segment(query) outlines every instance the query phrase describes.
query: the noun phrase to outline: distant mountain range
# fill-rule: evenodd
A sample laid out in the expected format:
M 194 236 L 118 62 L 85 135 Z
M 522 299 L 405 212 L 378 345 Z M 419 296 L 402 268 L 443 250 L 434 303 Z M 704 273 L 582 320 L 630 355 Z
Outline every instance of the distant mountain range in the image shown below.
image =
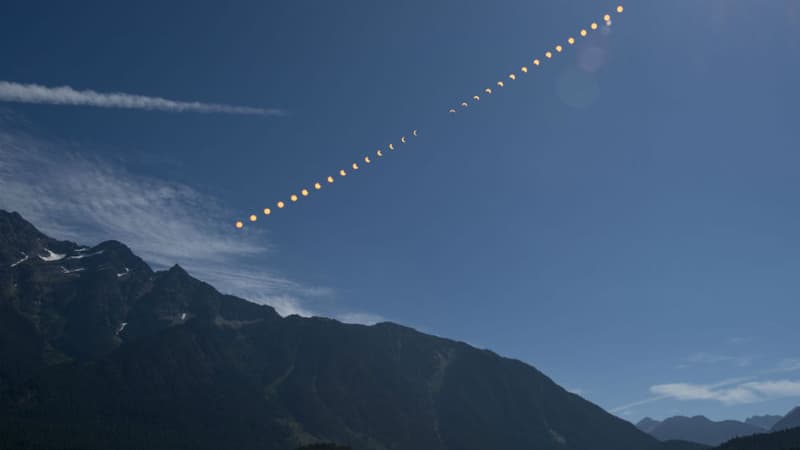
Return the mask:
M 764 430 L 770 430 L 784 417 L 779 415 L 763 415 L 759 416 L 753 416 L 746 419 L 744 423 L 758 427 Z
M 772 415 L 754 416 L 747 419 L 743 422 L 734 420 L 718 421 L 712 421 L 703 416 L 688 417 L 682 416 L 675 416 L 659 421 L 646 417 L 636 424 L 637 428 L 653 436 L 662 441 L 675 440 L 680 440 L 699 443 L 709 446 L 717 446 L 737 438 L 763 434 L 768 431 L 777 431 L 800 427 L 800 408 L 796 408 L 785 416 Z
M 491 449 L 594 450 L 666 448 L 654 438 L 561 387 L 533 367 L 466 344 L 432 336 L 389 322 L 371 326 L 348 325 L 322 318 L 280 317 L 272 308 L 222 294 L 177 266 L 157 273 L 121 243 L 112 241 L 89 247 L 47 237 L 16 213 L 0 212 L 0 418 L 0 448 L 149 449 L 242 449 L 287 450 L 315 442 L 336 442 L 360 450 L 482 450 Z M 681 450 L 692 448 L 673 443 Z
M 662 441 L 677 439 L 700 443 L 712 446 L 716 446 L 736 437 L 751 435 L 764 432 L 765 429 L 742 422 L 731 420 L 716 422 L 702 416 L 687 417 L 683 416 L 675 416 L 661 421 L 657 421 L 647 418 L 637 424 L 637 427 Z
M 772 431 L 780 431 L 796 427 L 800 427 L 800 407 L 795 408 L 785 416 L 772 427 Z

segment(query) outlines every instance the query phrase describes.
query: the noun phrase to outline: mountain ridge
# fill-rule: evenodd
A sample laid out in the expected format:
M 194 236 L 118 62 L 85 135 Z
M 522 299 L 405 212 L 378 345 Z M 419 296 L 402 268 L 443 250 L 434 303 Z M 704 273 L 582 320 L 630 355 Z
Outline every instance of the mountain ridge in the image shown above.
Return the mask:
M 800 407 L 796 407 L 788 413 L 772 427 L 772 431 L 781 431 L 792 428 L 800 427 Z
M 777 423 L 785 416 L 775 415 L 757 415 L 749 417 L 745 420 L 745 423 L 756 426 L 763 429 L 768 431 L 772 429 L 776 423 Z
M 699 443 L 711 446 L 716 446 L 737 437 L 751 435 L 765 432 L 763 428 L 735 420 L 713 421 L 703 416 L 692 416 L 694 417 L 680 416 L 674 416 L 661 421 L 656 421 L 648 418 L 644 419 L 637 424 L 638 428 L 661 441 L 674 440 L 681 440 Z
M 562 387 L 529 364 L 388 322 L 372 326 L 348 325 L 325 318 L 280 317 L 273 308 L 222 294 L 177 266 L 155 273 L 123 244 L 111 241 L 90 248 L 46 237 L 18 215 L 0 212 L 0 229 L 10 233 L 0 240 L 0 355 L 0 412 L 7 419 L 0 427 L 6 447 L 47 448 L 62 442 L 77 448 L 254 448 L 287 450 L 303 444 L 332 440 L 359 449 L 483 450 L 487 448 L 593 450 L 624 448 L 648 450 L 661 446 L 655 439 Z M 27 260 L 13 266 L 21 255 L 14 252 L 30 254 Z

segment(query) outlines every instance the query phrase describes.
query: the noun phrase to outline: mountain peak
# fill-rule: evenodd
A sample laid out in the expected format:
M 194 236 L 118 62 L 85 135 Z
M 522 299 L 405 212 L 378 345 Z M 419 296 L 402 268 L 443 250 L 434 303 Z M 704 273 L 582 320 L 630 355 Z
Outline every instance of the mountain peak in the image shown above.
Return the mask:
M 745 423 L 759 427 L 765 430 L 770 430 L 776 423 L 780 421 L 783 417 L 779 415 L 755 415 L 757 416 L 748 417 L 745 421 Z
M 14 229 L 18 232 L 25 232 L 37 234 L 39 236 L 44 237 L 44 234 L 39 231 L 34 225 L 25 219 L 17 212 L 11 212 L 0 209 L 0 228 Z
M 636 425 L 636 427 L 645 432 L 648 433 L 652 432 L 657 426 L 661 424 L 661 422 L 653 419 L 649 417 L 645 417 L 639 421 Z
M 779 421 L 773 426 L 772 431 L 779 431 L 791 428 L 800 427 L 800 407 L 796 407 L 787 414 Z
M 188 277 L 189 276 L 188 272 L 184 269 L 178 264 L 175 264 L 166 272 L 175 276 L 184 276 Z
M 37 229 L 34 225 L 23 218 L 19 213 L 0 210 L 0 267 L 14 265 L 30 258 L 34 259 L 36 255 L 48 255 L 46 247 L 56 253 L 64 253 L 73 249 L 76 245 L 70 242 L 62 241 L 57 241 L 48 237 Z
M 205 286 L 210 289 L 212 289 L 212 287 L 203 282 L 192 277 L 184 268 L 177 264 L 175 264 L 165 271 L 158 272 L 157 275 L 163 282 L 197 286 Z

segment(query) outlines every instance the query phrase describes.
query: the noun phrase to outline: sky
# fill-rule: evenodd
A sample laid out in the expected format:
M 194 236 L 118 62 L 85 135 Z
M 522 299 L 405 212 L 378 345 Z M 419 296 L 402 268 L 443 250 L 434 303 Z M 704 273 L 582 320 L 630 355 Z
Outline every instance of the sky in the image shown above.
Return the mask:
M 793 0 L 690 0 L 633 2 L 612 23 L 514 82 L 505 78 L 616 7 L 617 3 L 596 0 L 502 1 L 245 1 L 223 7 L 214 2 L 42 2 L 37 0 L 4 4 L 0 32 L 0 208 L 16 210 L 52 236 L 92 244 L 109 238 L 123 241 L 158 269 L 178 264 L 224 291 L 274 306 L 281 314 L 322 315 L 353 323 L 396 322 L 525 361 L 573 391 L 628 420 L 702 414 L 714 419 L 741 419 L 756 414 L 782 414 L 800 404 L 800 276 L 800 192 L 797 109 L 800 99 L 800 3 Z M 419 128 L 419 137 L 379 161 L 240 231 L 233 223 L 274 204 L 410 133 Z M 446 112 L 502 78 L 507 86 L 455 115 Z

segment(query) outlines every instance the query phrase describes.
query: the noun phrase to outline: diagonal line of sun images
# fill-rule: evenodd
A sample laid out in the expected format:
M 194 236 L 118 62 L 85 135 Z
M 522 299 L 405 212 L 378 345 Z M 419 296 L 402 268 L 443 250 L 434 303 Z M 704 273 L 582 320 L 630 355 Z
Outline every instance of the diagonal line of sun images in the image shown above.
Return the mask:
M 326 186 L 333 185 L 337 178 L 343 178 L 348 175 L 348 171 L 355 172 L 372 164 L 383 158 L 386 154 L 397 150 L 400 146 L 392 143 L 387 146 L 388 152 L 380 148 L 372 154 L 366 155 L 344 168 L 339 169 L 337 173 L 318 180 L 294 193 L 290 194 L 287 200 L 279 200 L 272 206 L 264 208 L 260 213 L 253 213 L 248 218 L 250 222 L 258 221 L 260 214 L 270 216 L 280 210 L 284 209 L 289 205 L 310 196 L 314 191 L 320 191 Z M 449 109 L 449 114 L 455 114 L 481 101 L 481 99 L 492 95 L 497 90 L 504 88 L 506 84 L 515 81 L 532 71 L 541 68 L 544 63 L 561 53 L 567 48 L 576 44 L 578 39 L 588 37 L 591 32 L 599 30 L 600 26 L 597 22 L 592 22 L 588 27 L 580 30 L 576 36 L 571 36 L 566 39 L 565 45 L 559 44 L 555 45 L 553 49 L 545 52 L 543 59 L 533 59 L 531 68 L 524 66 L 520 67 L 519 74 L 511 73 L 507 77 L 484 89 L 481 93 L 461 102 L 458 106 Z M 418 137 L 418 129 L 413 129 L 408 136 L 402 136 L 399 141 L 401 146 L 409 143 L 412 138 Z M 612 23 L 612 15 L 607 13 L 603 17 L 604 24 L 609 28 Z M 243 229 L 245 225 L 244 221 L 238 219 L 235 223 L 235 228 Z M 614 9 L 618 15 L 624 12 L 624 8 L 621 4 Z

